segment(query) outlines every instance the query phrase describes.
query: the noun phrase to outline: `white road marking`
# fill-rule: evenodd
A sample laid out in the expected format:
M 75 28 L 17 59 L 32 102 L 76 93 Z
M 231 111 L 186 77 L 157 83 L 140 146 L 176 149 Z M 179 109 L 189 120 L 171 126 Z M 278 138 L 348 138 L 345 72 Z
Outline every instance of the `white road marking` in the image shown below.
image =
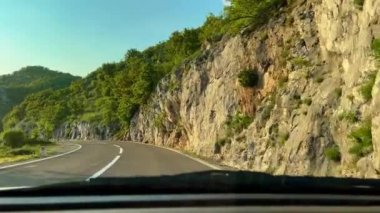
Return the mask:
M 114 144 L 115 147 L 119 148 L 119 154 L 121 155 L 123 152 L 123 148 L 121 146 Z
M 52 156 L 40 159 L 30 161 L 19 163 L 14 164 L 6 166 L 0 167 L 0 170 L 16 167 L 30 164 L 39 162 L 56 158 L 64 156 L 70 154 L 79 150 L 83 147 L 82 146 L 78 144 L 74 144 L 78 146 L 77 148 L 68 152 Z
M 25 168 L 34 168 L 39 166 L 36 165 L 29 165 L 27 166 L 23 167 Z
M 0 191 L 5 191 L 9 190 L 22 189 L 30 188 L 33 186 L 19 186 L 15 187 L 0 187 Z
M 219 166 L 213 165 L 205 161 L 191 156 L 174 149 L 166 147 L 153 145 L 154 144 L 148 144 L 136 142 L 131 142 L 133 143 L 145 145 L 150 146 L 156 147 L 164 149 L 175 152 L 178 154 L 179 154 L 191 159 L 200 163 L 215 170 L 223 170 Z
M 98 177 L 108 170 L 110 168 L 119 160 L 120 156 L 119 154 L 118 156 L 117 156 L 108 164 L 103 168 L 94 174 L 90 177 L 85 180 L 88 181 L 91 179 L 97 178 Z

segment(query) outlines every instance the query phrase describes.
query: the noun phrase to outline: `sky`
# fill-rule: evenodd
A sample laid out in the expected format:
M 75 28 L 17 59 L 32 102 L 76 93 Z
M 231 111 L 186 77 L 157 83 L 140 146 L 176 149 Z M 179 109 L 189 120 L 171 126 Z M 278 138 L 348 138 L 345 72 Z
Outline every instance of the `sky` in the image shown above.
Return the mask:
M 104 63 L 121 61 L 128 49 L 134 48 L 142 50 L 159 42 L 168 39 L 171 33 L 181 29 L 200 26 L 209 13 L 221 14 L 224 6 L 229 2 L 225 0 L 0 0 L 0 75 L 10 73 L 26 66 L 33 65 L 40 65 L 55 70 L 71 73 L 75 75 L 84 76 L 93 71 Z

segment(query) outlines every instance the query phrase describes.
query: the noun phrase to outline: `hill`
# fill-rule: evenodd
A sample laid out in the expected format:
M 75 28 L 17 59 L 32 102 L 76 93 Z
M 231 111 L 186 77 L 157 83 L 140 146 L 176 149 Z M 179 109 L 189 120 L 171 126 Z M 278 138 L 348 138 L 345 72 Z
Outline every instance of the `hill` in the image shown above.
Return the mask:
M 68 87 L 73 81 L 81 79 L 79 77 L 73 76 L 69 74 L 50 70 L 47 68 L 40 66 L 30 66 L 21 69 L 11 74 L 5 75 L 0 76 L 0 119 L 2 119 L 5 114 L 10 111 L 12 107 L 20 103 L 24 100 L 27 95 L 48 89 L 52 89 L 53 90 L 61 88 Z

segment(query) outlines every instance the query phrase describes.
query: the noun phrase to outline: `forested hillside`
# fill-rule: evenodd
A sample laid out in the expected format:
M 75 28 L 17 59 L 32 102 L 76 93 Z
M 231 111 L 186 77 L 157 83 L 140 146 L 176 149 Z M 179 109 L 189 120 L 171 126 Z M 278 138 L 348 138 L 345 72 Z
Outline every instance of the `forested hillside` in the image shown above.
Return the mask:
M 279 8 L 287 4 L 285 0 L 256 1 L 248 0 L 234 0 L 231 7 L 226 8 L 223 15 L 218 16 L 210 15 L 202 27 L 194 29 L 186 29 L 182 31 L 174 32 L 168 40 L 141 51 L 132 49 L 127 52 L 123 60 L 117 63 L 109 63 L 102 66 L 85 78 L 72 84 L 70 87 L 56 91 L 46 91 L 29 96 L 22 104 L 14 108 L 12 112 L 7 115 L 3 122 L 5 129 L 22 128 L 28 133 L 36 137 L 52 137 L 54 130 L 64 123 L 86 122 L 87 123 L 115 127 L 112 134 L 122 137 L 127 131 L 132 117 L 137 110 L 145 105 L 155 87 L 162 78 L 175 70 L 180 66 L 202 55 L 207 48 L 225 37 L 233 36 L 246 28 L 253 30 L 263 24 L 270 18 L 278 13 Z M 168 85 L 174 90 L 179 85 Z
M 2 119 L 5 114 L 10 111 L 12 107 L 20 103 L 24 100 L 26 96 L 30 94 L 48 89 L 52 89 L 53 90 L 68 87 L 73 81 L 81 79 L 78 77 L 76 77 L 69 74 L 50 70 L 47 68 L 39 66 L 30 66 L 21 69 L 11 74 L 0 76 L 0 119 Z

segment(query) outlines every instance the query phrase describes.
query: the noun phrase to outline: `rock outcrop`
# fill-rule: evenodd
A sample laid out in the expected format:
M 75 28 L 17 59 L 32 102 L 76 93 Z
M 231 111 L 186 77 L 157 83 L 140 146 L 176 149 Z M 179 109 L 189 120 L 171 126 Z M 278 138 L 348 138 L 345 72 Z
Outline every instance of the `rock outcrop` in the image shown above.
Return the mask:
M 62 139 L 64 140 L 68 139 L 73 140 L 108 140 L 112 139 L 114 135 L 119 129 L 118 125 L 109 125 L 93 124 L 86 122 L 77 122 L 73 123 L 65 123 L 55 130 L 53 134 L 53 138 L 58 140 Z
M 124 139 L 173 147 L 207 157 L 216 159 L 225 164 L 239 168 L 278 174 L 333 176 L 377 177 L 380 170 L 380 85 L 378 76 L 373 88 L 371 101 L 365 100 L 360 93 L 360 89 L 369 74 L 377 70 L 376 61 L 372 53 L 371 46 L 373 39 L 380 38 L 380 2 L 376 0 L 366 0 L 363 8 L 359 9 L 352 1 L 332 0 L 313 0 L 311 1 L 299 1 L 291 8 L 284 10 L 280 16 L 258 30 L 252 32 L 246 30 L 236 37 L 224 37 L 222 41 L 207 47 L 197 59 L 186 63 L 172 74 L 161 81 L 147 105 L 143 106 L 132 120 L 129 132 Z M 372 124 L 373 150 L 369 155 L 355 156 L 350 150 L 354 143 L 348 136 L 363 121 L 369 118 Z M 228 134 L 226 121 L 238 113 L 254 118 L 252 123 L 246 128 L 232 135 Z M 240 87 L 237 75 L 244 69 L 254 69 L 260 73 L 260 85 L 251 89 Z M 331 160 L 326 157 L 326 149 L 335 146 L 339 147 L 340 153 L 339 159 Z M 341 117 L 346 112 L 353 112 L 359 121 L 352 123 Z

